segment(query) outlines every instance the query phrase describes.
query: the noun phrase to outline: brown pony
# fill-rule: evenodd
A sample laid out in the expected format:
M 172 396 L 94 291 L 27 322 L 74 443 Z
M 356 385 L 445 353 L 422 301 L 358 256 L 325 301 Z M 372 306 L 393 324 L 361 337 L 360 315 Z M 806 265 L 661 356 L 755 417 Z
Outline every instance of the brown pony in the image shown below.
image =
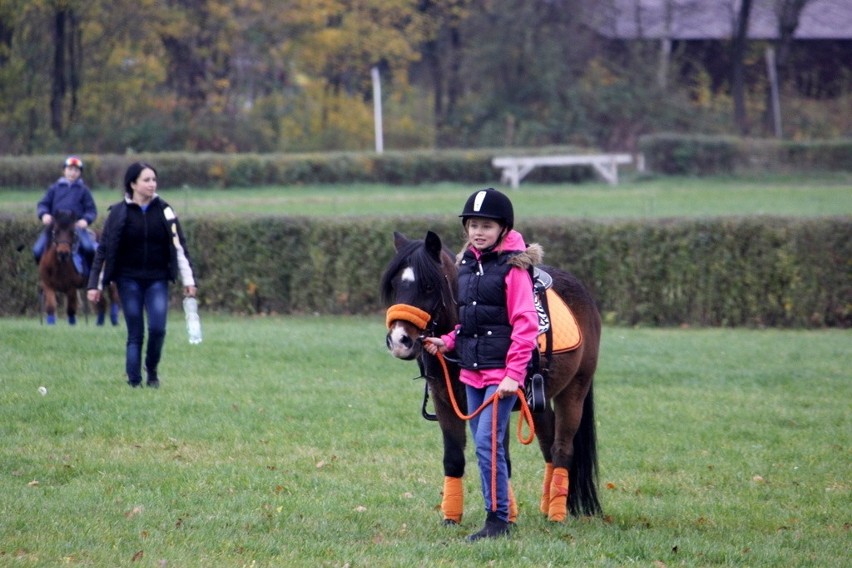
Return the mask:
M 75 225 L 76 219 L 71 211 L 58 211 L 49 228 L 49 241 L 38 267 L 40 289 L 43 302 L 43 309 L 47 315 L 47 325 L 56 324 L 56 313 L 58 301 L 57 292 L 66 296 L 66 311 L 69 324 L 75 326 L 78 303 L 77 290 L 86 286 L 85 276 L 79 272 L 73 259 L 77 237 Z M 104 324 L 107 301 L 105 296 L 109 296 L 111 303 L 110 319 L 113 325 L 118 325 L 118 298 L 116 289 L 111 287 L 109 294 L 104 294 L 96 306 L 98 326 Z
M 75 325 L 78 302 L 77 290 L 85 286 L 83 275 L 79 273 L 75 266 L 72 255 L 76 242 L 75 218 L 71 212 L 65 211 L 58 211 L 49 227 L 49 243 L 39 263 L 39 282 L 43 297 L 44 309 L 47 314 L 47 324 L 52 325 L 56 324 L 57 292 L 65 294 L 66 298 L 66 309 L 69 325 Z
M 595 515 L 601 513 L 597 490 L 597 456 L 592 382 L 597 364 L 601 331 L 600 314 L 590 294 L 574 276 L 555 267 L 541 266 L 553 279 L 552 289 L 569 305 L 579 325 L 582 341 L 576 349 L 542 358 L 542 370 L 546 377 L 545 389 L 546 403 L 544 411 L 532 414 L 545 466 L 540 509 L 551 521 L 563 521 L 568 511 L 573 515 Z M 457 270 L 453 253 L 443 246 L 439 236 L 429 230 L 424 240 L 411 240 L 398 232 L 394 232 L 394 243 L 397 253 L 387 266 L 381 280 L 381 291 L 384 302 L 388 305 L 386 345 L 394 357 L 406 360 L 417 359 L 433 400 L 435 415 L 442 431 L 444 446 L 444 483 L 442 509 L 445 524 L 459 524 L 463 511 L 463 477 L 465 465 L 466 424 L 454 411 L 440 361 L 422 349 L 422 336 L 427 335 L 442 335 L 452 330 L 458 321 L 456 301 L 457 289 Z M 449 360 L 450 387 L 463 413 L 467 408 L 464 384 L 459 381 L 459 367 Z

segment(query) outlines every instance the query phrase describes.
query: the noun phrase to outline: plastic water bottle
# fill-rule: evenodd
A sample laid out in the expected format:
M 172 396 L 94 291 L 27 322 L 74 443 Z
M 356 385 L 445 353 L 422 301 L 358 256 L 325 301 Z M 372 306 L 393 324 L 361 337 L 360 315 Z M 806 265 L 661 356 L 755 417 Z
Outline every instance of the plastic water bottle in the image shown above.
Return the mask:
M 190 344 L 198 344 L 202 342 L 202 334 L 200 320 L 198 313 L 198 307 L 197 300 L 193 297 L 186 297 L 183 301 L 183 306 L 185 314 L 186 324 L 189 341 Z

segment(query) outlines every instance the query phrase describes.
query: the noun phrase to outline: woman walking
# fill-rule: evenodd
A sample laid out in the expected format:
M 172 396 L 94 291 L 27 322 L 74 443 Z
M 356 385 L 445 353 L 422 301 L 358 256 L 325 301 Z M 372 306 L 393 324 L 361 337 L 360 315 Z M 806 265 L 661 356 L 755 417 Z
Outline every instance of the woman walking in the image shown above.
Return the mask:
M 132 388 L 141 386 L 142 349 L 145 333 L 145 311 L 148 319 L 148 341 L 144 359 L 147 387 L 158 388 L 160 384 L 158 372 L 166 331 L 166 324 L 169 305 L 169 283 L 180 278 L 185 296 L 195 297 L 197 288 L 182 229 L 174 210 L 157 193 L 157 173 L 154 167 L 144 162 L 135 162 L 128 167 L 124 181 L 125 198 L 110 207 L 88 282 L 88 300 L 98 302 L 103 289 L 113 281 L 117 284 L 127 327 L 126 361 L 125 368 L 128 383 Z

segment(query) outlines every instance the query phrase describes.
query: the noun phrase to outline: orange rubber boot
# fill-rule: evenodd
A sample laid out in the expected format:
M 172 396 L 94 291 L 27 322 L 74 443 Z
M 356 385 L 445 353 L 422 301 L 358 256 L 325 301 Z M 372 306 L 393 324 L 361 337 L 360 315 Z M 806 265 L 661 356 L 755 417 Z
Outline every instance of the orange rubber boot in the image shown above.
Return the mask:
M 460 525 L 464 507 L 464 492 L 462 478 L 445 476 L 444 480 L 443 495 L 441 507 L 445 522 L 452 522 Z
M 513 489 L 511 483 L 509 485 L 509 510 L 508 523 L 516 523 L 517 518 L 518 514 L 518 506 Z
M 549 494 L 549 499 L 548 520 L 556 522 L 563 522 L 567 513 L 567 499 L 569 487 L 568 469 L 559 467 L 554 469 Z

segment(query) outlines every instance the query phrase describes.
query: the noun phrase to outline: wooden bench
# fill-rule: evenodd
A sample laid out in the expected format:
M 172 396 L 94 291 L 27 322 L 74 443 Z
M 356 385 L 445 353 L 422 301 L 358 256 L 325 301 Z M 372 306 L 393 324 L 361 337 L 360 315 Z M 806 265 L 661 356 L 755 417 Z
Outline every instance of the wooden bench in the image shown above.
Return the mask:
M 501 183 L 510 183 L 512 188 L 518 188 L 521 180 L 536 167 L 547 166 L 564 166 L 591 165 L 609 184 L 614 185 L 618 183 L 618 173 L 617 168 L 619 164 L 632 164 L 632 156 L 628 154 L 578 154 L 573 155 L 536 156 L 532 157 L 497 157 L 492 160 L 492 166 L 502 168 Z

